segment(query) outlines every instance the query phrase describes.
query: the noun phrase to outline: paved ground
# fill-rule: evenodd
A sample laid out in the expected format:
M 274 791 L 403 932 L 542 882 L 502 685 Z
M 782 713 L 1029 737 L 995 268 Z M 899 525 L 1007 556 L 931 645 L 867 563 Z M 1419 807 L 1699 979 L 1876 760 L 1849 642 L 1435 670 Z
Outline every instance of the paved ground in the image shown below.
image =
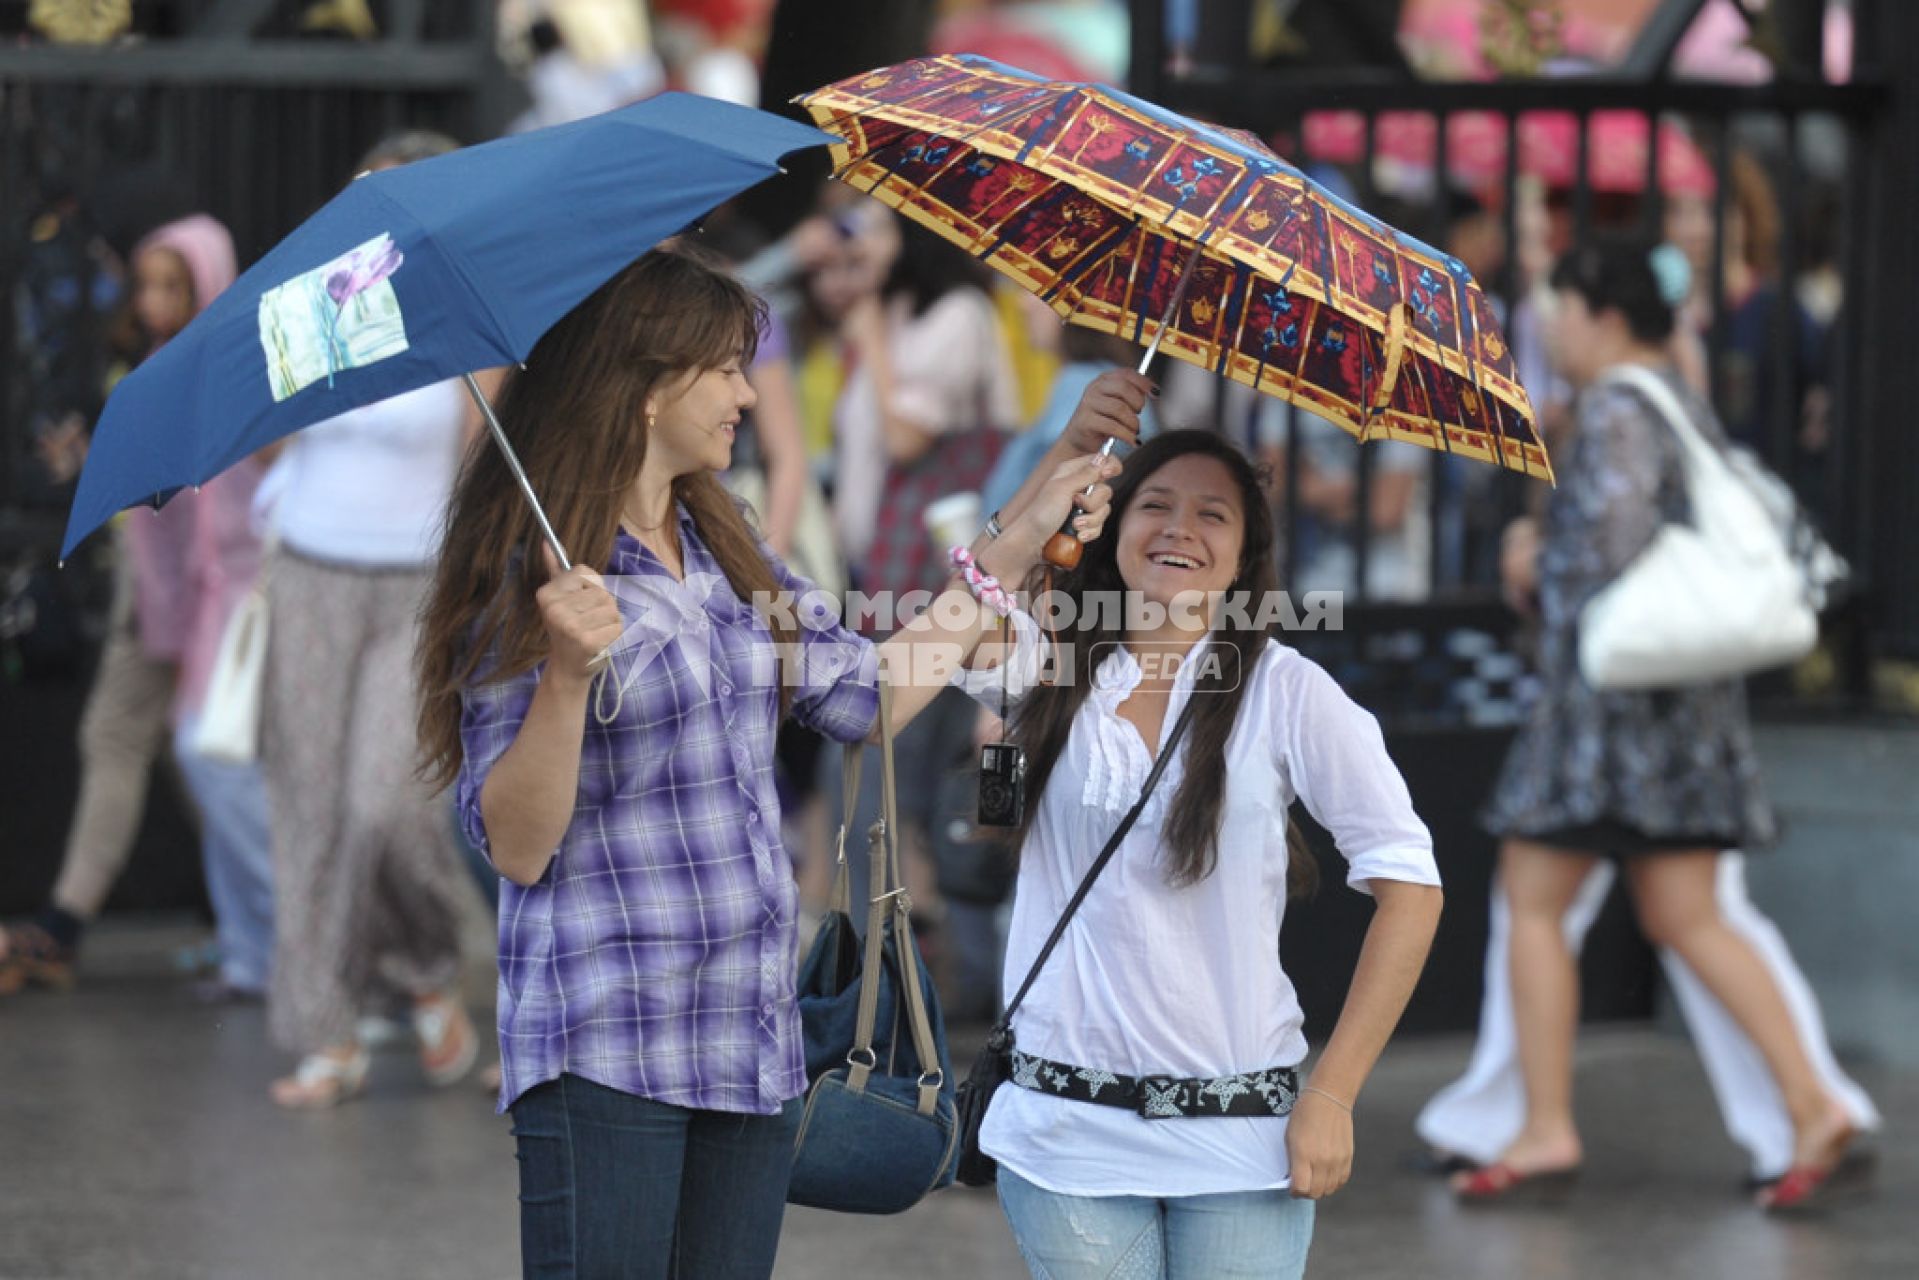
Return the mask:
M 368 1097 L 330 1114 L 288 1116 L 265 1101 L 264 1082 L 285 1064 L 266 1048 L 260 1009 L 212 1014 L 190 1003 L 164 966 L 178 929 L 110 924 L 90 947 L 88 979 L 72 997 L 29 995 L 0 1004 L 0 1279 L 111 1277 L 115 1280 L 504 1277 L 517 1274 L 514 1168 L 506 1125 L 471 1087 L 428 1095 L 402 1052 L 382 1056 Z M 1468 1046 L 1457 1038 L 1400 1041 L 1390 1052 L 1362 1106 L 1358 1180 L 1323 1209 L 1309 1274 L 1322 1280 L 1351 1277 L 1493 1278 L 1684 1277 L 1688 1280 L 1892 1280 L 1919 1275 L 1919 1230 L 1909 1209 L 1919 1188 L 1919 1151 L 1887 1143 L 1877 1197 L 1817 1223 L 1772 1223 L 1744 1205 L 1735 1190 L 1743 1162 L 1724 1134 L 1685 1042 L 1637 1027 L 1589 1033 L 1581 1052 L 1581 1112 L 1589 1143 L 1589 1171 L 1571 1204 L 1559 1209 L 1460 1211 L 1437 1184 L 1409 1170 L 1410 1120 L 1419 1103 L 1462 1066 Z M 964 1190 L 942 1193 L 899 1219 L 859 1219 L 798 1210 L 789 1217 L 777 1276 L 784 1280 L 906 1275 L 932 1280 L 1023 1275 L 992 1196 Z M 1899 1131 L 1919 1115 L 1919 1073 L 1864 1066 L 1858 1072 Z

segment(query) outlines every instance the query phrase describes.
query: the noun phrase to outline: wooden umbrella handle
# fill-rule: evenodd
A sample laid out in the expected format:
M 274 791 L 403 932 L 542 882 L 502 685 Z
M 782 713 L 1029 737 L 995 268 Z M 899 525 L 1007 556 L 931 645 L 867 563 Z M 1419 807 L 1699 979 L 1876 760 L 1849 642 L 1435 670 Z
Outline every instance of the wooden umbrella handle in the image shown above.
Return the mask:
M 1084 545 L 1072 529 L 1072 522 L 1077 512 L 1076 508 L 1074 515 L 1069 515 L 1061 529 L 1050 536 L 1042 551 L 1043 558 L 1047 563 L 1065 570 L 1071 570 L 1077 567 L 1083 553 Z
M 1070 570 L 1076 568 L 1080 561 L 1084 546 L 1074 529 L 1074 521 L 1081 512 L 1078 506 L 1071 507 L 1061 526 L 1042 547 L 1042 557 L 1045 562 L 1061 569 Z M 1118 439 L 1109 436 L 1099 451 L 1099 459 L 1111 457 Z M 1098 481 L 1081 492 L 1082 496 L 1091 494 Z

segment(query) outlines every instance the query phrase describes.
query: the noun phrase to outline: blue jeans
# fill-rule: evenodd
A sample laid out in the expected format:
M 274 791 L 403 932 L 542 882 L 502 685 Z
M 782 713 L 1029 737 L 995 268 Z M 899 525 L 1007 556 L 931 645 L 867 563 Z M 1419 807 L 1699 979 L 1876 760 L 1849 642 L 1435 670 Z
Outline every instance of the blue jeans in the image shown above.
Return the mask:
M 202 817 L 202 853 L 205 881 L 215 918 L 221 956 L 221 978 L 233 988 L 258 993 L 266 991 L 274 950 L 275 928 L 271 840 L 266 786 L 258 764 L 236 765 L 199 756 L 190 749 L 198 715 L 187 715 L 175 731 L 174 756 Z
M 1292 1198 L 1287 1190 L 1158 1198 L 1123 1196 L 1082 1197 L 1050 1192 L 1001 1167 L 998 1177 L 999 1196 L 1019 1249 L 1035 1280 L 1296 1280 L 1303 1275 L 1314 1222 L 1314 1202 Z
M 521 1244 L 524 1277 L 588 1280 L 764 1280 L 772 1273 L 803 1098 L 793 1100 L 780 1115 L 764 1116 L 694 1110 L 647 1100 L 567 1074 L 523 1094 L 511 1107 L 520 1170 Z

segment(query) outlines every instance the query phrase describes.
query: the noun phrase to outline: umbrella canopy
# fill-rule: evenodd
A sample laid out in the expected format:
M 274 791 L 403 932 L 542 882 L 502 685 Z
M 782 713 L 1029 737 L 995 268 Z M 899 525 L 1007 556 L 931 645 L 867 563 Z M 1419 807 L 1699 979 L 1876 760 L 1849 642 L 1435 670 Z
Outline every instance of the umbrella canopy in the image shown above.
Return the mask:
M 832 151 L 836 175 L 964 247 L 1037 294 L 1072 323 L 1121 334 L 1313 410 L 1365 440 L 1396 438 L 1551 478 L 1550 464 L 1533 425 L 1532 409 L 1484 294 L 1459 261 L 1404 235 L 1318 186 L 1250 135 L 1188 119 L 1105 86 L 1045 80 L 975 55 L 952 55 L 905 62 L 828 86 L 798 99 L 838 141 Z
M 117 386 L 99 422 L 66 529 L 63 555 L 117 511 L 208 480 L 241 458 L 305 425 L 472 370 L 520 362 L 554 323 L 632 260 L 728 198 L 776 173 L 783 155 L 832 140 L 814 128 L 753 109 L 675 92 L 582 121 L 498 140 L 357 179 L 283 240 L 183 330 Z

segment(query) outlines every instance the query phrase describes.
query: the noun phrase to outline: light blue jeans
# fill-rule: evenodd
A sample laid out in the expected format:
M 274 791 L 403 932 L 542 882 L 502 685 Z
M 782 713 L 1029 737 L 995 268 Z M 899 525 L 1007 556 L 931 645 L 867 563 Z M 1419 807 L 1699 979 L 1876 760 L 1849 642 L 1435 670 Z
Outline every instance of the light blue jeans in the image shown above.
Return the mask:
M 1080 1197 L 1043 1190 L 1002 1166 L 998 1175 L 999 1196 L 1019 1249 L 1035 1280 L 1298 1280 L 1303 1274 L 1314 1223 L 1315 1204 L 1282 1190 L 1159 1198 L 1120 1196 Z
M 214 913 L 221 955 L 221 977 L 231 987 L 257 993 L 266 991 L 274 948 L 274 909 L 271 842 L 266 787 L 258 765 L 239 766 L 198 756 L 190 749 L 197 716 L 189 714 L 175 732 L 175 758 L 202 815 L 202 852 L 205 881 Z

